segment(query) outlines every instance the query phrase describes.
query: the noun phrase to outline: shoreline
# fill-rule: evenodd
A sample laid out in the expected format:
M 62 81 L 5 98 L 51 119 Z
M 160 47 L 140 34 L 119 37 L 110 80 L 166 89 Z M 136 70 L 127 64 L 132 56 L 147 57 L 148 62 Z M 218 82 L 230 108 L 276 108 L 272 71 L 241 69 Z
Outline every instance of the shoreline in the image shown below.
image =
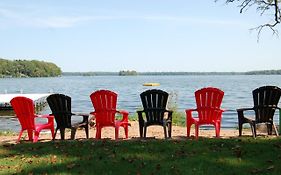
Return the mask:
M 186 135 L 186 127 L 178 126 L 172 126 L 172 139 L 176 140 L 191 139 L 195 139 L 194 135 L 195 131 L 194 127 L 191 128 L 191 137 L 188 138 Z M 128 139 L 125 139 L 124 129 L 121 127 L 119 131 L 119 140 L 125 140 L 140 139 L 139 134 L 139 129 L 137 121 L 132 121 L 129 130 L 129 135 Z M 152 126 L 147 128 L 147 139 L 164 139 L 164 134 L 163 127 L 159 126 Z M 228 128 L 224 129 L 222 128 L 220 132 L 220 138 L 227 139 L 239 137 L 238 131 L 239 130 L 235 128 L 229 129 Z M 7 144 L 15 144 L 18 137 L 18 132 L 13 135 L 0 136 L 0 145 Z M 199 129 L 199 138 L 215 138 L 215 129 Z M 102 129 L 102 139 L 107 139 L 114 140 L 114 127 L 107 127 Z M 45 142 L 52 141 L 50 132 L 44 133 L 44 131 L 40 133 L 39 142 Z M 86 140 L 85 131 L 81 129 L 76 131 L 75 140 Z M 258 136 L 269 137 L 276 137 L 276 135 L 268 136 L 265 128 L 261 128 L 257 131 Z M 95 136 L 96 130 L 94 127 L 90 127 L 89 132 L 89 140 L 95 140 Z M 252 138 L 251 130 L 247 128 L 243 128 L 243 132 L 242 136 L 246 136 L 247 137 Z M 70 130 L 67 130 L 65 134 L 65 139 L 68 140 L 70 139 Z M 60 140 L 60 133 L 58 132 L 56 136 L 56 140 Z M 22 138 L 27 139 L 27 134 L 28 133 L 24 132 Z M 29 142 L 28 140 L 23 142 Z

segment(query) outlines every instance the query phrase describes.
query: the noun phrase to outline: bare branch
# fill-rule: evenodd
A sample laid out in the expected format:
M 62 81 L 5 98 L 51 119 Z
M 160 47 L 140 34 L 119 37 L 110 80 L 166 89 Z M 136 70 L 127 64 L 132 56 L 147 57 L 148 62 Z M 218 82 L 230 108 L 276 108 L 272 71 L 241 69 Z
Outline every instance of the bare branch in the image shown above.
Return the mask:
M 272 21 L 274 22 L 269 22 L 256 27 L 249 30 L 256 30 L 258 33 L 258 41 L 262 31 L 264 28 L 268 28 L 272 31 L 273 35 L 279 36 L 278 35 L 278 31 L 275 27 L 281 23 L 281 12 L 280 8 L 281 4 L 281 0 L 227 0 L 225 1 L 228 5 L 228 3 L 238 2 L 239 3 L 238 7 L 240 8 L 240 13 L 246 12 L 245 11 L 248 9 L 254 6 L 256 6 L 257 11 L 259 11 L 260 15 L 263 16 L 266 12 L 270 12 L 272 15 Z M 214 0 L 216 1 L 218 0 Z
M 272 34 L 277 36 L 278 37 L 279 37 L 279 33 L 278 30 L 275 29 L 275 26 L 279 23 L 275 22 L 274 24 L 267 24 L 261 25 L 257 27 L 250 29 L 251 30 L 256 30 L 258 33 L 257 38 L 257 42 L 259 42 L 260 37 L 262 30 L 266 27 L 267 27 L 272 30 Z

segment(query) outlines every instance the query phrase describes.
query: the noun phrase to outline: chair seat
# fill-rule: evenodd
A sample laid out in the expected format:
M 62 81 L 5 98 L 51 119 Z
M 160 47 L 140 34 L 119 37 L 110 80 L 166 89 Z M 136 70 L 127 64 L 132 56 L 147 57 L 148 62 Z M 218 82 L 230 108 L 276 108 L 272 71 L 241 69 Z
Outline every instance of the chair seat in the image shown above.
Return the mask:
M 44 123 L 40 123 L 35 125 L 35 130 L 48 129 L 49 129 L 50 125 L 51 126 L 53 125 L 50 123 L 46 123 L 42 124 Z
M 194 123 L 201 125 L 210 125 L 211 124 L 212 125 L 218 122 L 221 122 L 219 121 L 214 120 L 208 121 L 200 121 L 200 119 L 198 118 L 191 118 L 190 120 Z

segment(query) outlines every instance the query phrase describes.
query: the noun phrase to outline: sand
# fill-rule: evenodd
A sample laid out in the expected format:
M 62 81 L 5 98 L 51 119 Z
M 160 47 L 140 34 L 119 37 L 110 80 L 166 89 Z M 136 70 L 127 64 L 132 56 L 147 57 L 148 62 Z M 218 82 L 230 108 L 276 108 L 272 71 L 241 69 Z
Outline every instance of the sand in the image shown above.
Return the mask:
M 194 128 L 191 128 L 191 137 L 189 138 L 186 137 L 186 127 L 176 126 L 172 126 L 172 139 L 194 139 Z M 150 139 L 164 139 L 163 127 L 159 126 L 149 126 L 147 132 L 147 137 Z M 137 121 L 132 121 L 129 130 L 129 139 L 139 139 L 139 127 Z M 238 137 L 238 129 L 221 129 L 220 138 L 225 138 L 225 139 L 229 138 Z M 102 139 L 110 139 L 114 140 L 115 136 L 114 135 L 114 127 L 107 127 L 102 129 Z M 215 130 L 213 129 L 205 130 L 207 129 L 200 129 L 199 133 L 199 137 L 215 138 Z M 11 143 L 16 143 L 18 135 L 12 136 L 0 136 L 0 144 Z M 51 141 L 51 134 L 48 132 L 44 132 L 40 134 L 39 142 Z M 80 140 L 86 138 L 84 130 L 78 130 L 75 138 Z M 91 127 L 89 132 L 90 136 L 89 140 L 90 139 L 95 139 L 96 129 L 93 127 Z M 252 136 L 251 130 L 247 129 L 243 129 L 243 136 L 250 137 Z M 125 140 L 124 128 L 120 128 L 119 136 L 120 140 Z M 260 136 L 267 136 L 266 132 L 262 131 L 258 131 Z M 70 139 L 70 130 L 66 134 L 66 139 Z M 27 139 L 27 134 L 28 133 L 24 132 L 22 139 Z M 56 140 L 60 140 L 60 133 L 57 133 Z M 276 137 L 274 135 L 269 137 Z

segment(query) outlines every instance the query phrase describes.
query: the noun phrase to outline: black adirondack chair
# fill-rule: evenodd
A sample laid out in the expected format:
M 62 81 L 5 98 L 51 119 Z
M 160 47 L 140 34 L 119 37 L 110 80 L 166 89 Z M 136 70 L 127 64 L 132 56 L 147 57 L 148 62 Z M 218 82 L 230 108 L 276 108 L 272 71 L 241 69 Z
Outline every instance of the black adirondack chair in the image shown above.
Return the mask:
M 148 90 L 140 94 L 141 102 L 142 100 L 143 110 L 139 111 L 137 111 L 138 115 L 139 123 L 140 137 L 146 137 L 146 135 L 147 127 L 153 125 L 158 125 L 163 126 L 164 130 L 164 135 L 166 139 L 167 137 L 167 131 L 166 127 L 168 127 L 168 137 L 171 137 L 172 119 L 172 111 L 166 109 L 169 94 L 166 92 L 161 90 L 155 89 L 151 89 L 153 90 Z M 144 128 L 144 132 L 143 134 L 143 130 Z
M 89 136 L 88 121 L 89 114 L 75 114 L 71 112 L 71 97 L 68 96 L 63 94 L 53 94 L 47 97 L 47 101 L 52 112 L 51 116 L 52 115 L 54 115 L 57 125 L 53 139 L 55 139 L 56 134 L 58 130 L 60 130 L 61 138 L 63 141 L 65 138 L 65 129 L 70 127 L 71 131 L 71 139 L 74 139 L 75 137 L 76 130 L 79 128 L 84 128 L 86 133 L 86 138 L 90 137 Z M 71 124 L 71 119 L 73 115 L 83 116 L 83 121 L 79 123 Z
M 271 135 L 272 133 L 272 127 L 274 127 L 275 132 L 278 136 L 278 133 L 275 124 L 274 125 L 273 120 L 274 114 L 276 109 L 281 109 L 278 107 L 278 103 L 281 95 L 281 89 L 275 86 L 264 86 L 256 89 L 252 91 L 254 103 L 254 107 L 250 108 L 245 108 L 237 109 L 238 114 L 239 130 L 239 136 L 243 135 L 242 134 L 242 125 L 245 123 L 249 123 L 252 131 L 253 137 L 256 137 L 256 124 L 262 123 L 266 123 L 267 125 L 268 134 Z M 253 110 L 255 113 L 255 119 L 244 117 L 244 111 L 248 110 Z

